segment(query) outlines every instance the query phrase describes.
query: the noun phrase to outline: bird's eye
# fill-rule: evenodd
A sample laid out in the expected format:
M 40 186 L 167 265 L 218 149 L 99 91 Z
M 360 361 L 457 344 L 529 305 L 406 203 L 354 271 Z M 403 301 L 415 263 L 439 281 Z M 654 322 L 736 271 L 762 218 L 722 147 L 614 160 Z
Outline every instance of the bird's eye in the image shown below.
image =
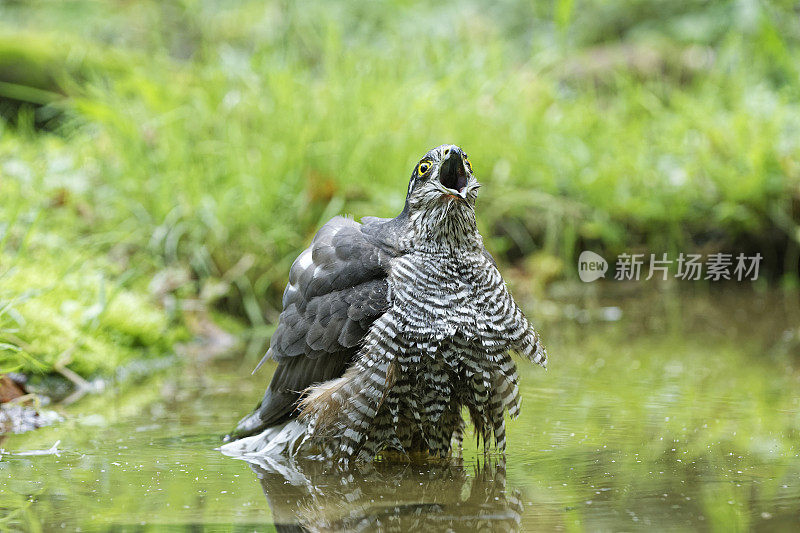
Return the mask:
M 431 162 L 426 160 L 420 163 L 417 170 L 420 176 L 425 174 L 430 170 L 431 166 Z
M 472 171 L 471 163 L 470 162 L 466 153 L 463 154 L 464 160 L 469 170 Z

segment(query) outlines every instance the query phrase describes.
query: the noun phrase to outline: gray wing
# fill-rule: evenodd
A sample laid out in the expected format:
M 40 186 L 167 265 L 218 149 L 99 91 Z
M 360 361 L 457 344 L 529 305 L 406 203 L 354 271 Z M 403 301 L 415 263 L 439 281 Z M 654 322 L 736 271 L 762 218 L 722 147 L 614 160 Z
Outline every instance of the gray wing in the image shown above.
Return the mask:
M 271 339 L 269 350 L 256 369 L 267 359 L 271 358 L 279 363 L 263 399 L 252 413 L 240 421 L 231 438 L 250 436 L 296 416 L 295 410 L 304 390 L 313 384 L 340 377 L 355 357 L 361 341 L 371 325 L 390 306 L 387 273 L 390 259 L 398 254 L 387 235 L 391 234 L 385 226 L 393 221 L 365 217 L 364 225 L 343 217 L 335 217 L 321 228 L 310 245 L 295 261 L 290 270 L 289 281 L 283 296 L 283 308 L 277 328 Z

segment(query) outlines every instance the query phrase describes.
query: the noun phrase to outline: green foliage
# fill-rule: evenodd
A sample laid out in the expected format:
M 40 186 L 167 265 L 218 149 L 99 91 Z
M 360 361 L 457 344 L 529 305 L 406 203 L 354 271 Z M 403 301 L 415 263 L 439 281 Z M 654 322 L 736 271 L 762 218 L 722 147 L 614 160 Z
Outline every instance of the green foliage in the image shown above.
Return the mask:
M 125 242 L 138 261 L 159 267 L 189 266 L 200 290 L 234 272 L 223 303 L 259 324 L 261 303 L 272 319 L 291 259 L 325 219 L 339 212 L 391 216 L 401 209 L 405 182 L 416 157 L 435 144 L 453 141 L 465 147 L 484 186 L 478 209 L 489 247 L 503 258 L 540 249 L 570 265 L 582 246 L 614 252 L 639 246 L 655 251 L 710 244 L 721 249 L 773 233 L 779 256 L 798 245 L 798 227 L 790 206 L 800 195 L 798 79 L 795 65 L 800 34 L 787 20 L 791 6 L 726 2 L 675 4 L 645 0 L 621 3 L 558 2 L 554 8 L 505 1 L 487 10 L 473 3 L 462 7 L 397 2 L 378 6 L 241 2 L 236 4 L 145 2 L 116 9 L 93 3 L 4 8 L 7 20 L 18 28 L 18 41 L 29 42 L 38 57 L 88 58 L 66 64 L 55 78 L 71 99 L 61 104 L 69 117 L 62 129 L 87 185 L 76 197 L 94 211 L 93 232 L 100 232 L 104 243 Z M 58 32 L 61 46 L 41 49 L 38 38 Z M 44 59 L 28 62 L 33 82 Z
M 73 194 L 79 195 L 85 185 L 79 169 L 72 166 L 70 153 L 58 139 L 34 140 L 25 144 L 3 137 L 0 141 L 5 192 L 0 201 L 0 213 L 4 222 L 0 228 L 0 371 L 21 370 L 30 373 L 51 372 L 56 365 L 68 365 L 81 375 L 112 374 L 119 365 L 134 358 L 164 355 L 183 334 L 166 313 L 153 299 L 135 270 L 121 260 L 115 262 L 80 232 L 91 224 Z
M 123 363 L 133 358 L 167 353 L 176 337 L 169 329 L 169 322 L 163 311 L 147 298 L 146 291 L 133 292 L 113 285 L 116 280 L 106 279 L 113 267 L 102 260 L 81 255 L 71 259 L 80 261 L 80 265 L 65 265 L 58 258 L 58 249 L 32 251 L 29 257 L 12 261 L 14 271 L 5 276 L 0 286 L 3 292 L 11 292 L 14 288 L 27 287 L 29 296 L 13 307 L 22 319 L 21 327 L 15 335 L 21 351 L 26 357 L 22 369 L 29 372 L 49 370 L 58 363 L 65 364 L 74 361 L 70 368 L 83 375 L 91 375 L 99 372 L 110 374 Z
M 321 224 L 334 214 L 394 216 L 402 207 L 406 180 L 417 157 L 433 145 L 454 141 L 465 148 L 484 187 L 479 200 L 479 221 L 490 250 L 503 262 L 531 255 L 526 268 L 549 265 L 547 277 L 563 275 L 582 248 L 611 254 L 638 248 L 649 251 L 759 249 L 767 256 L 764 271 L 792 274 L 800 247 L 800 228 L 795 207 L 800 198 L 800 116 L 797 60 L 800 32 L 790 4 L 721 1 L 677 3 L 643 0 L 614 3 L 573 1 L 552 4 L 505 1 L 494 5 L 399 2 L 373 4 L 140 2 L 120 5 L 86 2 L 1 5 L 0 24 L 9 30 L 0 43 L 0 82 L 0 99 L 19 106 L 13 127 L 1 124 L 4 190 L 14 191 L 6 212 L 34 213 L 60 237 L 127 265 L 131 283 L 140 284 L 158 272 L 173 272 L 180 281 L 169 286 L 180 298 L 198 295 L 259 325 L 275 321 L 288 265 Z M 78 288 L 101 298 L 96 274 Z M 38 90 L 55 97 L 41 108 L 37 99 Z M 43 112 L 53 133 L 40 132 Z
M 57 364 L 70 364 L 70 368 L 82 375 L 113 374 L 119 365 L 136 358 L 165 355 L 180 335 L 163 311 L 148 296 L 146 290 L 130 290 L 119 284 L 123 279 L 113 274 L 116 268 L 100 258 L 78 253 L 70 259 L 70 264 L 64 261 L 61 248 L 69 245 L 61 242 L 59 248 L 50 248 L 35 241 L 33 250 L 23 257 L 0 254 L 1 259 L 12 266 L 0 279 L 0 296 L 5 297 L 0 334 L 5 338 L 0 351 L 0 370 L 5 371 L 48 372 Z M 24 286 L 26 293 L 14 294 Z

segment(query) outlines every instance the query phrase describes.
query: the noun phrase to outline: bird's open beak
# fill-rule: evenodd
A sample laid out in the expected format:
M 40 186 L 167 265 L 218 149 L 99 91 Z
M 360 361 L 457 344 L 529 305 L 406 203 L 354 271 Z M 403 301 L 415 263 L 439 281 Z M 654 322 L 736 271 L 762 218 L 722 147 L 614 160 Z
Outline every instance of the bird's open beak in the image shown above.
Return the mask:
M 465 194 L 468 181 L 467 173 L 461 152 L 456 149 L 452 149 L 443 163 L 440 169 L 439 178 L 442 185 L 447 188 L 456 192 L 461 196 Z

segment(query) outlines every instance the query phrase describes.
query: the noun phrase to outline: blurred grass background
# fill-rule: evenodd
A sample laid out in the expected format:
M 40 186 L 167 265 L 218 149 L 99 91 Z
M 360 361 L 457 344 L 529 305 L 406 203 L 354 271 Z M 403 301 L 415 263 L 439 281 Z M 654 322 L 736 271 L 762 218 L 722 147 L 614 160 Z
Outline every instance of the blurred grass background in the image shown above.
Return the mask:
M 796 287 L 800 252 L 800 104 L 798 6 L 792 1 L 593 1 L 428 3 L 398 0 L 369 3 L 184 1 L 156 2 L 0 1 L 0 369 L 47 372 L 72 345 L 71 367 L 85 375 L 105 372 L 140 348 L 163 354 L 185 333 L 186 312 L 211 309 L 243 318 L 261 334 L 251 347 L 257 353 L 279 312 L 279 300 L 291 262 L 325 220 L 336 214 L 393 216 L 401 210 L 412 165 L 431 147 L 449 141 L 465 148 L 483 184 L 477 213 L 489 250 L 534 288 L 559 279 L 573 279 L 576 256 L 585 248 L 611 257 L 620 252 L 732 251 L 763 254 L 762 272 L 774 282 Z

